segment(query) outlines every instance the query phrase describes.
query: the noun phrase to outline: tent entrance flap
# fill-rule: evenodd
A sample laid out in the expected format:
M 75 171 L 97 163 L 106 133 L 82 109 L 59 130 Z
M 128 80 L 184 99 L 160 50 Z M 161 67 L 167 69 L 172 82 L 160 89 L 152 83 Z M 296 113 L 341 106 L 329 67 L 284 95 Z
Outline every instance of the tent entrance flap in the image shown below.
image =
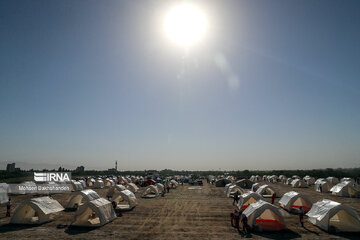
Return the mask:
M 270 209 L 266 209 L 259 217 L 255 219 L 255 223 L 260 227 L 262 231 L 277 231 L 284 230 L 285 228 L 284 224 L 282 222 L 280 217 L 272 211 Z

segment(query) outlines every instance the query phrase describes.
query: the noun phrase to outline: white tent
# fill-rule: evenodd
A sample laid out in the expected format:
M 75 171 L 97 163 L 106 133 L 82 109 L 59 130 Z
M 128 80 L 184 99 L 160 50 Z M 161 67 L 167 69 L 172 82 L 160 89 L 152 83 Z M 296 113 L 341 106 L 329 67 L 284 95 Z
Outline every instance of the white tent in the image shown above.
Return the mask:
M 88 227 L 95 227 L 102 226 L 110 222 L 116 218 L 116 215 L 112 205 L 109 201 L 103 198 L 98 198 L 100 199 L 95 199 L 86 203 L 79 207 L 75 215 L 71 225 L 75 226 Z
M 304 195 L 294 191 L 290 191 L 290 192 L 285 193 L 279 201 L 280 207 L 290 212 L 298 212 L 299 208 L 302 207 L 303 207 L 304 212 L 308 212 L 311 208 L 312 207 L 312 203 L 309 198 Z
M 178 186 L 178 182 L 176 180 L 172 179 L 171 181 L 170 179 L 170 183 L 172 187 L 172 188 L 176 188 Z
M 278 231 L 285 230 L 286 226 L 281 209 L 273 205 L 262 200 L 256 202 L 249 205 L 242 213 L 247 216 L 249 226 L 256 231 Z
M 341 182 L 331 188 L 330 190 L 332 193 L 334 195 L 348 197 L 358 197 L 360 196 L 360 192 L 353 187 L 353 183 L 352 183 L 349 181 L 343 181 L 345 182 Z
M 142 197 L 145 198 L 153 198 L 158 196 L 159 194 L 158 188 L 157 187 L 153 185 L 149 185 L 144 191 L 142 194 Z
M 112 180 L 108 178 L 106 178 L 104 182 L 104 186 L 106 187 L 110 187 L 115 186 L 115 182 Z
M 82 179 L 78 181 L 80 184 L 81 182 L 81 184 L 83 187 L 84 188 L 87 186 L 85 180 Z
M 157 187 L 159 192 L 161 192 L 165 190 L 165 189 L 164 185 L 160 183 L 156 183 L 156 187 Z
M 126 190 L 125 186 L 124 186 L 120 184 L 113 186 L 108 190 L 108 191 L 106 195 L 106 197 L 111 197 L 116 193 L 114 192 L 119 192 L 125 190 Z
M 262 185 L 259 183 L 254 183 L 252 186 L 251 191 L 256 192 L 256 190 Z
M 282 183 L 286 183 L 285 182 L 287 178 L 285 175 L 281 175 L 280 174 L 279 179 Z
M 276 183 L 278 179 L 279 178 L 275 175 L 272 175 L 267 177 L 267 181 L 271 182 L 272 183 Z
M 87 186 L 92 187 L 93 187 L 95 183 L 95 179 L 93 178 L 88 178 L 86 184 L 87 182 Z
M 243 194 L 239 197 L 238 208 L 242 210 L 242 211 L 248 207 L 251 204 L 259 200 L 264 200 L 264 198 L 259 194 L 255 192 L 250 191 L 248 192 Z
M 252 185 L 254 184 L 253 182 L 247 179 L 242 179 L 238 181 L 235 184 L 240 187 L 246 189 L 251 189 Z
M 224 190 L 224 192 L 226 195 L 230 186 L 235 186 L 235 184 L 231 183 L 229 183 L 225 185 Z
M 286 179 L 285 185 L 286 184 L 287 185 L 291 185 L 292 181 L 295 181 L 291 178 L 290 178 Z
M 8 201 L 8 184 L 4 183 L 0 183 L 0 204 L 5 203 Z
M 104 188 L 104 184 L 103 180 L 97 179 L 94 184 L 93 187 L 96 188 Z
M 233 197 L 236 191 L 237 192 L 238 192 L 239 195 L 243 194 L 245 191 L 241 188 L 238 186 L 234 185 L 232 186 L 231 186 L 228 188 L 227 197 Z
M 138 203 L 136 198 L 134 194 L 129 190 L 126 190 L 122 191 L 115 193 L 111 200 L 116 202 L 117 206 L 116 208 L 122 210 L 130 210 L 134 208 Z
M 258 175 L 252 175 L 249 180 L 253 182 L 257 182 L 261 181 L 261 177 Z
M 135 185 L 137 184 L 131 183 L 130 183 L 126 185 L 126 188 L 132 192 L 135 193 L 140 189 Z
M 315 178 L 314 177 L 306 176 L 302 179 L 305 181 L 308 186 L 313 185 L 315 182 Z
M 327 177 L 326 180 L 333 185 L 337 184 L 338 182 L 339 184 L 339 179 L 335 177 Z
M 311 223 L 326 231 L 345 232 L 360 232 L 360 220 L 359 216 L 355 210 L 347 206 L 340 203 L 325 199 L 322 200 L 314 203 L 310 211 L 306 214 L 309 218 L 308 219 Z
M 46 196 L 47 197 L 42 197 L 30 199 L 21 203 L 15 210 L 10 222 L 14 224 L 41 224 L 47 222 L 52 221 L 57 213 L 64 210 L 64 209 L 59 202 L 51 198 Z
M 339 181 L 341 182 L 345 182 L 345 181 L 353 183 L 355 183 L 354 179 L 346 177 L 343 178 Z
M 100 198 L 100 196 L 94 191 L 90 189 L 86 189 L 88 190 L 83 190 L 79 192 L 73 194 L 68 198 L 66 208 L 69 209 L 77 208 L 85 203 L 85 202 L 92 201 L 92 200 Z
M 332 189 L 332 184 L 326 181 L 327 180 L 318 179 L 315 183 L 315 190 L 319 192 L 320 192 L 320 186 L 322 191 L 324 193 L 330 192 L 331 187 Z
M 293 179 L 302 179 L 297 175 L 293 175 L 292 178 Z
M 275 188 L 273 188 L 268 185 L 263 185 L 259 187 L 256 192 L 257 193 L 261 195 L 265 198 L 268 197 L 272 197 L 272 194 L 275 194 L 276 196 L 276 193 L 274 189 Z
M 70 183 L 70 187 L 71 191 L 79 191 L 83 190 L 83 185 L 79 182 L 75 181 L 71 181 Z
M 294 179 L 291 183 L 292 187 L 297 188 L 305 188 L 309 186 L 303 181 L 304 180 L 299 179 Z

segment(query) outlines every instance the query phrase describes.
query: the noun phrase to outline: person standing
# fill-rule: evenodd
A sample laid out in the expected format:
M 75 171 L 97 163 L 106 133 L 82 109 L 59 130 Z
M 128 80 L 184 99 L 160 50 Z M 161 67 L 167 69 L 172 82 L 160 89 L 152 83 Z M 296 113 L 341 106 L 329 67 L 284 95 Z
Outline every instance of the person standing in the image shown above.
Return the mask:
M 239 199 L 239 193 L 236 191 L 234 194 L 233 199 L 234 197 L 233 205 L 237 206 Z
M 170 189 L 170 185 L 168 183 L 166 187 L 167 189 L 167 193 L 169 193 Z
M 303 216 L 304 218 L 304 211 L 302 207 L 303 206 L 300 206 L 299 211 L 299 220 L 301 224 L 302 227 L 304 227 Z
M 241 216 L 241 220 L 243 227 L 244 234 L 245 232 L 246 234 L 249 233 L 248 224 L 247 225 L 248 219 L 246 215 L 242 213 Z
M 12 206 L 11 202 L 11 198 L 9 198 L 7 204 L 7 206 L 6 217 L 10 217 L 11 207 Z
M 273 192 L 272 197 L 271 203 L 274 204 L 275 198 L 275 192 L 274 194 Z
M 322 193 L 322 187 L 321 183 L 319 187 L 320 193 Z

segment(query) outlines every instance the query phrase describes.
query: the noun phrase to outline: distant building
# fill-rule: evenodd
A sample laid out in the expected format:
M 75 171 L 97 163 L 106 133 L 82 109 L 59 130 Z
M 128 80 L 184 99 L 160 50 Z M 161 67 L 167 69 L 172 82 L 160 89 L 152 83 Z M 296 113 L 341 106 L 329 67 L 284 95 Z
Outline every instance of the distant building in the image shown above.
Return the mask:
M 15 163 L 10 163 L 12 164 L 7 164 L 7 166 L 6 171 L 9 172 L 13 172 L 20 171 L 20 168 L 15 168 Z
M 84 166 L 80 166 L 78 167 L 77 167 L 75 171 L 78 172 L 84 172 L 85 170 Z
M 111 168 L 107 170 L 110 172 L 117 172 L 117 160 L 115 163 L 115 168 Z

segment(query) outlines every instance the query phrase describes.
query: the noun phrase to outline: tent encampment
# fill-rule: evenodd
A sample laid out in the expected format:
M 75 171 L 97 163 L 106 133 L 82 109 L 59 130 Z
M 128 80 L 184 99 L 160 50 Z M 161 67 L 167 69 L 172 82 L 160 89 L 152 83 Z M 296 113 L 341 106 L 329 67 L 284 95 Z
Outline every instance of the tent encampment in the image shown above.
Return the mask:
M 100 198 L 100 196 L 94 191 L 90 189 L 86 189 L 88 190 L 83 190 L 79 192 L 74 193 L 68 198 L 66 206 L 66 209 L 76 209 L 80 206 L 84 204 L 85 202 L 92 201 L 92 200 Z
M 337 202 L 326 199 L 324 199 L 315 203 L 314 203 L 310 211 L 306 214 L 309 218 L 308 219 L 311 223 L 326 231 L 335 232 L 360 232 L 360 220 L 359 216 L 355 210 L 347 206 Z
M 153 185 L 149 185 L 144 191 L 145 192 L 143 192 L 141 197 L 144 198 L 154 198 L 158 196 L 159 194 L 158 188 L 157 187 Z
M 42 197 L 30 199 L 21 203 L 15 210 L 13 215 L 9 223 L 18 224 L 41 224 L 47 222 L 52 221 L 57 213 L 64 210 L 64 209 L 59 202 L 47 196 L 46 197 Z
M 115 193 L 111 200 L 112 201 L 113 201 L 117 204 L 116 209 L 123 210 L 130 210 L 134 208 L 138 203 L 136 198 L 134 194 L 129 190 L 125 190 Z
M 276 195 L 275 189 L 271 187 L 268 185 L 263 185 L 259 187 L 256 192 L 257 193 L 261 195 L 265 198 L 270 197 L 274 194 Z
M 312 203 L 308 197 L 304 195 L 294 191 L 291 191 L 284 194 L 279 201 L 280 207 L 290 212 L 294 212 L 296 213 L 298 212 L 300 207 L 303 207 L 304 211 L 304 212 L 308 212 L 311 208 L 312 207 Z
M 76 212 L 73 220 L 71 224 L 72 226 L 89 227 L 97 227 L 102 226 L 108 223 L 116 218 L 116 215 L 111 202 L 103 198 L 99 198 L 91 201 L 87 202 L 80 206 Z
M 346 197 L 358 197 L 360 196 L 360 192 L 356 189 L 354 187 L 352 182 L 348 181 L 343 181 L 345 182 L 341 182 L 332 187 L 330 190 L 332 193 L 334 195 Z
M 286 225 L 280 208 L 265 201 L 261 200 L 253 203 L 248 206 L 242 213 L 247 216 L 249 226 L 256 231 L 280 231 L 286 229 Z
M 259 200 L 264 200 L 264 198 L 259 194 L 255 192 L 251 191 L 250 191 L 241 195 L 240 194 L 238 205 L 237 205 L 239 209 L 244 210 L 251 204 Z

